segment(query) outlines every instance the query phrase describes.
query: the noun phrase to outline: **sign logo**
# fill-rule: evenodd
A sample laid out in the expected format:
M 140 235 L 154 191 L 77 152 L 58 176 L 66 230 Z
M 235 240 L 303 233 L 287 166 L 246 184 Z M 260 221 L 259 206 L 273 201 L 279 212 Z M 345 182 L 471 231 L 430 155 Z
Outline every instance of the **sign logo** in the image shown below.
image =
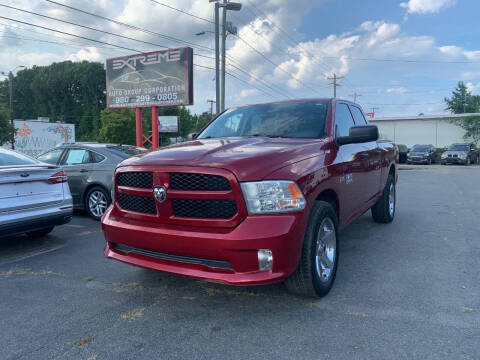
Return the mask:
M 165 201 L 167 196 L 166 190 L 165 187 L 161 186 L 156 186 L 154 189 L 154 196 L 157 201 L 161 203 Z

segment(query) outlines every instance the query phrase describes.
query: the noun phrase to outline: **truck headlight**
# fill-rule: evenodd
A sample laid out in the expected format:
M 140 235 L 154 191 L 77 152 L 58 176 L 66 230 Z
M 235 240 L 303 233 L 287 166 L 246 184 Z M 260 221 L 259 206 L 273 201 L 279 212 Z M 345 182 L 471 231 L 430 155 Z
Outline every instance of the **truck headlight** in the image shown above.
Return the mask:
M 241 183 L 242 190 L 247 206 L 248 214 L 262 214 L 283 213 L 299 211 L 305 209 L 306 201 L 302 193 L 295 182 L 289 181 L 262 181 L 258 182 L 247 182 Z

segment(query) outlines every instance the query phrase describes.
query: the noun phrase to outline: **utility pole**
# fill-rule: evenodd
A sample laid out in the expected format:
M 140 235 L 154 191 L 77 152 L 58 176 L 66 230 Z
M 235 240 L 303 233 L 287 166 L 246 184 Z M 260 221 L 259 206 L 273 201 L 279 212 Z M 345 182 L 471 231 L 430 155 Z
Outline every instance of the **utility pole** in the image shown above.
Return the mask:
M 220 6 L 218 2 L 215 2 L 215 63 L 216 77 L 215 75 L 216 81 L 216 114 L 220 114 L 220 80 L 219 57 L 219 8 Z
M 227 5 L 227 0 L 223 0 L 223 6 L 222 29 L 222 57 L 221 80 L 221 102 L 220 109 L 222 113 L 225 109 L 225 82 L 226 60 L 226 24 L 227 10 L 226 3 Z
M 10 114 L 11 124 L 13 127 L 14 122 L 13 121 L 13 74 L 11 70 L 8 74 L 9 84 L 9 104 Z M 15 132 L 12 132 L 11 137 L 11 147 L 13 151 L 15 148 L 14 141 L 15 143 Z
M 339 77 L 336 76 L 336 74 L 335 72 L 333 78 L 326 78 L 329 80 L 333 80 L 333 82 L 331 83 L 334 87 L 334 98 L 336 98 L 336 94 L 337 86 L 342 86 L 336 81 L 343 78 L 343 76 Z
M 374 118 L 375 116 L 375 110 L 378 110 L 380 108 L 374 107 L 371 108 L 372 112 Z
M 351 93 L 350 96 L 352 96 L 354 100 L 354 101 L 352 102 L 357 103 L 357 98 L 361 96 L 363 96 L 355 91 L 352 95 Z
M 210 103 L 210 114 L 213 119 L 213 105 L 215 102 L 215 100 L 211 100 L 209 99 L 208 98 L 207 103 Z

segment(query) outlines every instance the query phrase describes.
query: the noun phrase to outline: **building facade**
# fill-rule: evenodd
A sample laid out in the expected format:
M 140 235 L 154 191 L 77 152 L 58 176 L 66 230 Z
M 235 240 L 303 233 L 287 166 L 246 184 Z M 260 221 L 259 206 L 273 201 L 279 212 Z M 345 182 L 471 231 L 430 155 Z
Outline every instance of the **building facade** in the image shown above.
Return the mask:
M 480 116 L 480 112 L 471 114 L 428 115 L 408 117 L 390 117 L 370 119 L 370 123 L 378 126 L 381 139 L 387 139 L 399 144 L 406 144 L 409 148 L 416 144 L 431 144 L 438 148 L 443 148 L 448 146 L 453 143 L 460 143 L 468 141 L 464 139 L 465 132 L 464 129 L 454 123 L 455 119 L 472 116 Z

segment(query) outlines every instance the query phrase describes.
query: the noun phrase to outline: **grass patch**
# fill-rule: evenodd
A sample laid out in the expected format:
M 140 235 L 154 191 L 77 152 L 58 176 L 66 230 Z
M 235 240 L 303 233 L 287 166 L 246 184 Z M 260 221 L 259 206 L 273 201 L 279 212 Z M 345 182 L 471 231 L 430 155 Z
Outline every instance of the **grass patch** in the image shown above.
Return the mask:
M 139 309 L 135 309 L 130 312 L 126 314 L 121 315 L 121 319 L 124 321 L 132 321 L 140 317 L 142 317 L 144 312 L 145 308 L 137 308 Z
M 77 341 L 75 344 L 77 347 L 81 347 L 92 342 L 93 340 L 93 338 L 91 337 L 87 337 L 83 338 Z
M 84 279 L 88 282 L 92 281 L 93 279 L 93 277 L 87 277 Z

